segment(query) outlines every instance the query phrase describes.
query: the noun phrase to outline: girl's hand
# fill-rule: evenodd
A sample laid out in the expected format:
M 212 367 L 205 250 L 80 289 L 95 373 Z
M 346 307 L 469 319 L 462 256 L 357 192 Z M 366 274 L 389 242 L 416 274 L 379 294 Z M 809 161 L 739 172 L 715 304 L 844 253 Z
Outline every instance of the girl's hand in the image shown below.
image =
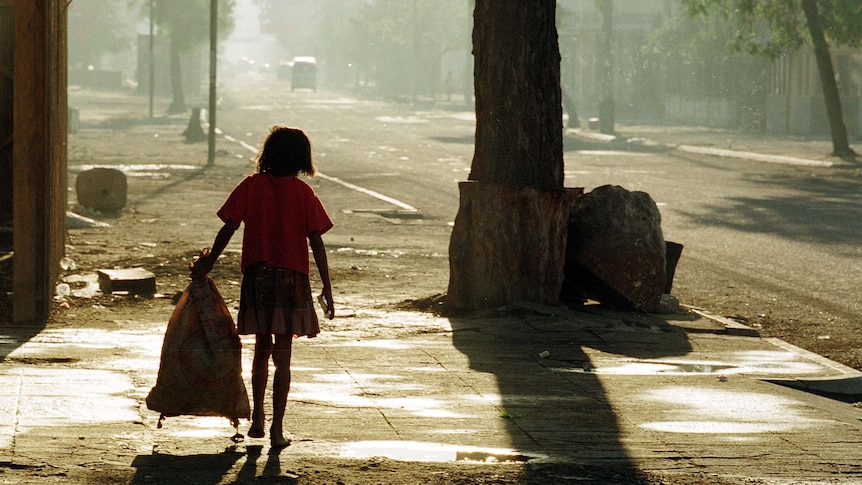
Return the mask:
M 332 294 L 331 289 L 325 288 L 322 293 L 318 297 L 318 301 L 324 314 L 326 318 L 331 320 L 335 317 L 334 304 L 332 298 Z
M 213 268 L 215 261 L 209 248 L 203 248 L 195 260 L 190 263 L 191 277 L 193 279 L 198 279 L 205 278 L 207 275 Z

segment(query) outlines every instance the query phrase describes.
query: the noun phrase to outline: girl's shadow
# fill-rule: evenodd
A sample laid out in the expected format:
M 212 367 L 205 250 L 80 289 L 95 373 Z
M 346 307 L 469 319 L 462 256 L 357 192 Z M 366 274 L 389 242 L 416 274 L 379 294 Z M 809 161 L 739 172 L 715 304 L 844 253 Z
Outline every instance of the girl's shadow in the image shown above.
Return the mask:
M 296 484 L 299 476 L 290 472 L 282 473 L 279 453 L 278 449 L 269 453 L 261 475 L 257 474 L 258 463 L 262 455 L 263 445 L 248 445 L 244 453 L 235 446 L 227 447 L 224 452 L 216 454 L 201 454 L 180 456 L 162 453 L 154 453 L 150 455 L 139 455 L 133 460 L 132 465 L 136 472 L 131 484 L 161 484 L 194 483 L 203 485 L 224 483 L 239 484 Z M 246 459 L 238 471 L 233 471 L 237 463 L 245 455 Z M 231 482 L 230 477 L 235 472 L 235 477 Z

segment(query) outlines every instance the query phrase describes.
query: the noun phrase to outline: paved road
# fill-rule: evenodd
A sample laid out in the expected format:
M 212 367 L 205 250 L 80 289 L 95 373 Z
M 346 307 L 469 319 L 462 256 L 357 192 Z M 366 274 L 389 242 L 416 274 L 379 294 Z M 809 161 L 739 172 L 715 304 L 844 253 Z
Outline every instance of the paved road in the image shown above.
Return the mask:
M 173 307 L 167 299 L 132 304 L 122 320 L 118 308 L 84 304 L 75 308 L 79 321 L 97 325 L 97 330 L 61 324 L 36 330 L 6 328 L 0 338 L 0 482 L 16 483 L 156 483 L 260 483 L 259 476 L 284 484 L 298 475 L 312 484 L 320 472 L 328 483 L 410 483 L 410 479 L 464 470 L 423 465 L 409 480 L 392 474 L 419 460 L 380 467 L 379 455 L 446 453 L 440 460 L 548 457 L 528 464 L 519 483 L 545 484 L 553 480 L 617 483 L 596 473 L 618 468 L 648 471 L 662 483 L 860 483 L 860 426 L 858 407 L 765 382 L 776 378 L 859 383 L 859 374 L 779 341 L 734 334 L 715 321 L 682 314 L 664 319 L 591 307 L 577 311 L 528 305 L 471 317 L 449 318 L 354 303 L 361 310 L 337 320 L 321 337 L 297 345 L 290 420 L 298 438 L 288 450 L 262 458 L 260 441 L 225 450 L 231 430 L 222 420 L 172 418 L 159 430 L 156 414 L 143 409 L 143 398 L 155 381 L 164 324 Z M 320 135 L 321 168 L 332 176 L 404 200 L 443 226 L 454 203 L 444 195 L 450 183 L 432 167 L 398 173 L 398 161 L 434 162 L 404 148 L 424 143 L 423 153 L 444 153 L 437 142 L 452 144 L 444 123 L 428 133 L 433 123 L 410 123 L 403 147 L 392 132 L 379 138 L 373 120 L 388 126 L 392 108 L 373 103 L 367 108 L 321 96 L 316 104 L 348 105 L 331 109 L 345 120 L 365 121 L 362 130 L 337 136 L 362 140 L 340 151 L 345 163 L 325 163 L 339 138 Z M 669 181 L 684 166 L 702 166 L 695 188 L 702 189 L 717 172 L 749 184 L 757 171 L 732 161 L 664 154 L 607 154 L 610 146 L 583 144 L 571 147 L 570 156 L 581 157 L 570 177 L 594 183 L 650 183 L 676 228 L 688 229 L 672 195 L 695 190 Z M 160 189 L 140 202 L 136 212 L 124 213 L 106 235 L 120 240 L 124 222 L 142 227 L 139 215 L 163 217 L 167 229 L 177 193 Z M 242 167 L 223 164 L 195 182 L 221 199 Z M 382 207 L 384 201 L 319 183 L 335 207 Z M 187 203 L 182 207 L 186 221 L 212 221 L 210 205 Z M 489 466 L 477 469 L 475 484 L 507 469 Z M 259 126 L 277 117 L 262 107 L 250 110 Z M 261 134 L 261 127 L 236 123 L 233 135 Z M 139 126 L 123 132 L 123 136 L 152 136 L 153 127 Z M 404 109 L 392 119 L 415 121 L 422 115 Z M 391 145 L 398 156 L 370 156 Z M 304 113 L 297 103 L 282 108 L 295 115 Z M 164 250 L 174 252 L 175 238 L 165 238 Z M 560 463 L 588 464 L 595 468 L 567 468 Z M 703 204 L 725 202 L 702 193 Z M 181 143 L 155 145 L 174 151 Z M 177 128 L 168 124 L 159 128 L 165 134 Z M 75 236 L 86 247 L 87 232 Z M 416 231 L 416 226 L 401 226 L 401 232 Z M 247 379 L 250 355 L 244 352 Z M 642 158 L 640 169 L 629 159 Z M 232 130 L 228 115 L 223 130 Z
M 862 231 L 857 221 L 862 219 L 862 181 L 854 170 L 829 166 L 820 159 L 828 152 L 828 143 L 748 139 L 724 139 L 712 132 L 675 133 L 658 130 L 633 135 L 715 149 L 744 148 L 816 162 L 809 166 L 788 161 L 779 163 L 724 157 L 640 143 L 614 143 L 594 141 L 570 132 L 566 136 L 566 185 L 590 189 L 608 183 L 648 192 L 660 206 L 666 239 L 682 243 L 686 248 L 676 276 L 675 290 L 685 301 L 726 313 L 752 316 L 763 315 L 787 321 L 828 323 L 833 321 L 854 322 L 862 311 L 862 302 L 857 297 L 857 276 L 862 268 L 862 248 L 858 244 Z M 457 181 L 465 179 L 469 171 L 475 122 L 472 113 L 460 107 L 441 104 L 427 109 L 342 97 L 329 92 L 292 92 L 264 82 L 265 96 L 260 89 L 228 88 L 221 126 L 227 132 L 256 144 L 258 135 L 274 122 L 306 127 L 313 139 L 323 173 L 390 196 L 416 208 L 429 219 L 445 223 L 452 220 L 457 210 Z

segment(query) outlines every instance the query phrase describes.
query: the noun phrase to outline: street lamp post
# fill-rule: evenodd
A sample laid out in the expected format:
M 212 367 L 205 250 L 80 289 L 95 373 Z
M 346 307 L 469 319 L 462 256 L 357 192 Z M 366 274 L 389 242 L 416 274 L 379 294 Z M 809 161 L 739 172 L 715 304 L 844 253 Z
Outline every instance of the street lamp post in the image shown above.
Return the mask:
M 211 0 L 210 17 L 210 60 L 209 107 L 208 114 L 209 122 L 207 167 L 214 166 L 215 153 L 216 107 L 216 75 L 217 71 L 216 67 L 217 63 L 217 4 L 218 0 Z
M 154 89 L 155 79 L 154 42 L 154 0 L 150 0 L 149 9 L 149 87 L 149 117 L 152 121 L 154 114 Z

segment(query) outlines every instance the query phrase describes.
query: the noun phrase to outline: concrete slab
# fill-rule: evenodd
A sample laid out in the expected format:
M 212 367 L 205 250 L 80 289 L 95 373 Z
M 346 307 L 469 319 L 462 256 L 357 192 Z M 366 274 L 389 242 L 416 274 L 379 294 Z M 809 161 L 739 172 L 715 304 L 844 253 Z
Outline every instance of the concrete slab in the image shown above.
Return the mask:
M 862 476 L 852 460 L 860 457 L 853 445 L 862 442 L 862 413 L 848 404 L 765 382 L 769 379 L 801 379 L 811 381 L 852 377 L 852 371 L 779 341 L 704 331 L 710 324 L 685 319 L 692 332 L 672 324 L 654 328 L 640 317 L 613 322 L 610 316 L 565 311 L 550 315 L 539 312 L 451 322 L 453 331 L 431 334 L 405 332 L 394 338 L 358 339 L 355 329 L 328 332 L 326 338 L 299 340 L 294 345 L 293 383 L 286 424 L 295 434 L 291 456 L 339 456 L 390 448 L 393 455 L 438 450 L 445 456 L 468 456 L 472 448 L 493 448 L 543 461 L 600 464 L 631 464 L 665 473 L 738 473 L 740 465 L 756 458 L 758 476 L 788 477 L 787 459 L 803 468 L 808 476 L 829 476 L 849 470 Z M 50 331 L 12 353 L 12 357 L 41 355 L 43 360 L 0 362 L 0 379 L 10 391 L 0 394 L 6 412 L 0 414 L 0 454 L 44 461 L 74 444 L 82 464 L 107 458 L 128 463 L 157 449 L 179 455 L 224 450 L 235 431 L 224 418 L 176 417 L 165 420 L 163 429 L 157 429 L 158 414 L 146 410 L 142 403 L 155 378 L 162 335 L 154 331 Z M 89 347 L 91 357 L 71 362 L 54 362 L 44 357 Z M 250 350 L 243 351 L 244 378 L 250 379 Z M 109 341 L 123 342 L 114 352 L 101 348 Z M 426 326 L 448 326 L 422 315 Z M 268 441 L 247 439 L 248 449 Z

